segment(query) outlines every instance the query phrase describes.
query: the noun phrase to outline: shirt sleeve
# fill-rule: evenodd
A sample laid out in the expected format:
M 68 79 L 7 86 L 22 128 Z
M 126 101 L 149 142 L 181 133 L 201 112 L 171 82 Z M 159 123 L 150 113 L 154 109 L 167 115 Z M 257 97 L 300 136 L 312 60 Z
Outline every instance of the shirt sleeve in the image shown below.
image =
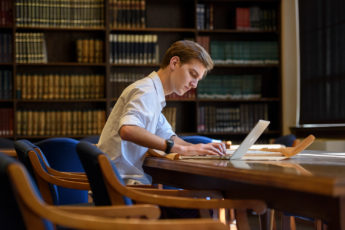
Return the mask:
M 133 125 L 141 127 L 146 129 L 148 124 L 152 119 L 154 115 L 155 107 L 153 102 L 152 104 L 152 96 L 148 93 L 142 92 L 144 91 L 137 90 L 137 91 L 133 93 L 128 102 L 124 107 L 123 110 L 122 116 L 120 117 L 119 128 L 123 126 L 124 125 Z
M 158 122 L 156 132 L 155 134 L 165 139 L 169 139 L 171 136 L 176 135 L 168 121 L 167 121 L 165 117 L 161 112 Z

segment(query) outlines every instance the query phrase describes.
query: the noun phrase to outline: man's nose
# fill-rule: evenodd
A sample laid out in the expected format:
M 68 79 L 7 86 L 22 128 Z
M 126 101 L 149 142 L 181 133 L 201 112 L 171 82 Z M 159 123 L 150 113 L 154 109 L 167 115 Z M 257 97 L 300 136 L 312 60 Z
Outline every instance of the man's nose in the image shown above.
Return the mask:
M 190 85 L 192 88 L 196 88 L 198 83 L 198 81 L 192 81 L 191 80 Z

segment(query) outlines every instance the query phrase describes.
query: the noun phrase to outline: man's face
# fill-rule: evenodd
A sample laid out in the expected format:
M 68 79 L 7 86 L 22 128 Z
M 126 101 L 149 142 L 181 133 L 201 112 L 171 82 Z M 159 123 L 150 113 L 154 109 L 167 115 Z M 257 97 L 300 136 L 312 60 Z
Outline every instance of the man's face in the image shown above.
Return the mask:
M 192 88 L 196 88 L 199 80 L 201 80 L 204 75 L 206 71 L 206 69 L 203 64 L 199 61 L 195 59 L 193 59 L 187 63 L 186 63 L 182 65 L 178 58 L 174 71 L 172 73 L 172 79 L 173 91 L 177 94 L 181 96 Z

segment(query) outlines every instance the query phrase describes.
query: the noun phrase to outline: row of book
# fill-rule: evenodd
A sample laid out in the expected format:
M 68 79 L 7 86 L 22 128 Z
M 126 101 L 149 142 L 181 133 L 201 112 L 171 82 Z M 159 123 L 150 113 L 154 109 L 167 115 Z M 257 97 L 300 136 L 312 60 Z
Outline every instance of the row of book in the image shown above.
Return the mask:
M 92 39 L 79 39 L 76 41 L 77 53 L 77 62 L 82 63 L 102 63 L 103 61 L 103 42 L 102 40 Z
M 109 0 L 110 12 L 110 25 L 114 28 L 146 28 L 146 0 Z
M 13 129 L 14 131 L 13 124 L 13 109 L 11 108 L 0 108 L 0 136 L 6 136 L 13 135 Z
M 210 44 L 211 56 L 216 64 L 279 64 L 279 58 L 278 43 L 275 41 L 211 41 Z
M 254 99 L 261 98 L 261 89 L 262 79 L 261 75 L 208 75 L 206 78 L 199 82 L 198 89 L 198 98 L 217 99 Z
M 213 14 L 214 10 L 213 3 L 198 3 L 196 7 L 196 21 L 197 29 L 199 30 L 203 30 L 205 29 L 210 30 L 214 29 L 213 20 Z
M 171 126 L 173 131 L 176 131 L 176 112 L 177 108 L 175 107 L 165 107 L 162 112 L 165 117 Z
M 41 74 L 18 74 L 16 77 L 17 82 L 16 89 L 16 95 L 18 99 L 95 99 L 104 98 L 104 76 L 100 75 L 84 75 L 80 74 L 76 75 L 50 74 L 43 75 Z
M 51 110 L 53 111 L 33 110 L 18 110 L 16 114 L 16 129 L 17 135 L 24 136 L 61 136 L 84 135 L 99 135 L 101 132 L 105 123 L 105 110 L 90 110 L 63 110 L 59 111 Z
M 198 132 L 205 132 L 216 133 L 227 132 L 242 133 L 249 132 L 254 126 L 259 119 L 268 120 L 268 105 L 265 103 L 261 104 L 242 104 L 238 106 L 225 107 L 207 106 L 202 106 L 198 108 L 198 124 L 197 128 Z
M 12 25 L 12 16 L 13 18 L 12 11 L 12 0 L 1 0 L 0 3 L 0 26 Z
M 0 99 L 12 99 L 12 91 L 13 87 L 12 76 L 12 71 L 8 70 L 0 70 Z
M 144 77 L 144 74 L 140 73 L 126 72 L 115 72 L 110 75 L 110 80 L 109 78 L 110 84 L 110 89 L 111 97 L 116 98 L 120 97 L 120 96 L 125 88 L 134 82 Z
M 66 27 L 104 27 L 104 0 L 29 0 L 16 0 L 16 22 L 18 26 L 23 26 Z
M 48 59 L 47 58 L 47 54 L 45 38 L 43 33 L 16 33 L 15 35 L 16 55 L 15 54 L 17 63 L 47 63 Z
M 259 30 L 277 30 L 276 26 L 277 22 L 276 10 L 272 9 L 263 9 L 257 6 L 252 6 L 254 7 L 240 7 L 236 8 L 236 29 L 241 30 L 248 30 L 252 31 Z
M 12 35 L 7 33 L 4 33 L 0 34 L 0 63 L 9 62 L 13 61 L 12 60 Z
M 109 40 L 110 42 L 110 63 L 119 64 L 157 64 L 159 61 L 159 57 L 158 36 L 155 34 L 146 34 L 142 35 L 134 34 L 110 34 Z
M 203 36 L 198 35 L 198 37 L 197 35 L 195 41 L 200 45 L 209 53 L 210 53 L 210 36 L 202 35 Z

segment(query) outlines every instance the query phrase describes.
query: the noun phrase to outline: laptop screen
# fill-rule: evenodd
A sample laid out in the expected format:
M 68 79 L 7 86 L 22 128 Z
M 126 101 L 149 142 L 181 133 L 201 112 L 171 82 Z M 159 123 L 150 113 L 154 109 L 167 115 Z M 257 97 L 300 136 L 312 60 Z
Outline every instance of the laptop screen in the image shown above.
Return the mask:
M 230 160 L 237 160 L 242 158 L 242 157 L 248 150 L 256 141 L 261 135 L 268 126 L 270 122 L 270 121 L 263 120 L 259 120 L 255 126 L 236 150 L 231 157 Z

